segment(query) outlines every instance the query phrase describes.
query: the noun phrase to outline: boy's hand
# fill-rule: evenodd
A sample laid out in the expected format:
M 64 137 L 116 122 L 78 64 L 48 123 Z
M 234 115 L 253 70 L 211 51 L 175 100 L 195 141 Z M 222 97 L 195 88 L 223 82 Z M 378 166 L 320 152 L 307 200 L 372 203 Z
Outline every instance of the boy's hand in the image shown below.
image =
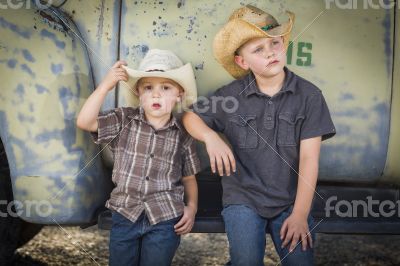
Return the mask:
M 108 91 L 112 90 L 116 85 L 119 81 L 128 81 L 128 75 L 126 71 L 122 66 L 123 65 L 127 65 L 126 61 L 121 60 L 116 62 L 108 72 L 102 81 L 99 86 L 100 88 L 100 86 L 104 88 Z
M 221 138 L 217 133 L 214 132 L 205 137 L 205 141 L 206 147 L 210 160 L 210 165 L 213 173 L 215 173 L 217 168 L 220 176 L 224 176 L 224 168 L 225 166 L 226 175 L 230 177 L 231 171 L 236 172 L 236 166 L 235 159 L 231 150 L 229 147 Z
M 185 206 L 184 209 L 184 213 L 182 217 L 178 223 L 174 226 L 175 230 L 175 231 L 178 235 L 182 235 L 186 234 L 190 232 L 194 224 L 196 212 L 195 208 L 191 206 Z
M 297 245 L 300 240 L 301 242 L 303 251 L 307 250 L 307 243 L 312 249 L 313 245 L 312 242 L 312 238 L 308 225 L 307 218 L 302 215 L 298 215 L 293 212 L 284 222 L 280 231 L 281 240 L 283 240 L 282 244 L 282 248 L 286 247 L 290 243 L 289 252 L 293 251 Z

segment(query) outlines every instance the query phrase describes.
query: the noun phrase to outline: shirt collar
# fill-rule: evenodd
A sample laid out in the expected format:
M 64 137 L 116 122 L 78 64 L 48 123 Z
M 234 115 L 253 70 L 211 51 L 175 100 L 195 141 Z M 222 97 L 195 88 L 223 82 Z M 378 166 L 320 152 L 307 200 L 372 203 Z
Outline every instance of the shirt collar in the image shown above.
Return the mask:
M 265 94 L 261 92 L 257 85 L 254 74 L 251 71 L 249 74 L 245 76 L 244 81 L 245 79 L 245 85 L 247 88 L 245 89 L 245 93 L 246 97 L 253 94 L 256 94 L 260 96 L 265 96 Z M 285 74 L 285 79 L 282 88 L 278 93 L 281 92 L 288 92 L 295 93 L 296 87 L 296 75 L 285 66 L 284 68 Z
M 181 131 L 183 131 L 184 130 L 182 126 L 174 115 L 175 114 L 171 114 L 172 117 L 171 118 L 164 127 L 163 127 L 157 130 L 162 130 L 168 128 L 174 127 L 175 126 Z M 145 123 L 148 124 L 148 123 L 145 117 L 144 110 L 142 107 L 139 107 L 139 112 L 135 112 L 135 114 L 131 117 L 134 119 Z

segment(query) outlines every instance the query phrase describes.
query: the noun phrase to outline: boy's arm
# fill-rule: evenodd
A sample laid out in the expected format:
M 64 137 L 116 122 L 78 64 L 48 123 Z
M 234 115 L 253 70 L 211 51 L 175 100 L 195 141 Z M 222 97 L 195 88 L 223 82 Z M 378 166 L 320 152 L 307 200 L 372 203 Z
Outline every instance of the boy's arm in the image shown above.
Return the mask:
M 312 249 L 312 240 L 307 221 L 315 191 L 318 175 L 318 170 L 321 140 L 321 136 L 302 140 L 300 143 L 300 154 L 299 171 L 297 191 L 294 207 L 292 213 L 285 221 L 280 231 L 281 239 L 284 239 L 282 246 L 288 245 L 291 241 L 289 250 L 292 251 L 300 240 L 302 244 L 303 250 L 306 250 L 308 244 Z
M 101 107 L 108 92 L 113 89 L 117 82 L 122 80 L 127 81 L 128 77 L 126 71 L 120 65 L 126 65 L 126 62 L 122 61 L 117 61 L 114 65 L 103 80 L 96 89 L 89 97 L 84 104 L 81 110 L 78 115 L 76 125 L 81 129 L 93 132 L 97 131 L 98 125 L 97 118 Z
M 190 232 L 194 224 L 195 216 L 197 212 L 198 200 L 198 190 L 197 183 L 196 179 L 194 175 L 183 177 L 182 182 L 183 182 L 186 205 L 184 208 L 184 212 L 183 216 L 180 220 L 175 226 L 175 231 L 178 235 L 185 234 Z
M 213 173 L 215 173 L 217 168 L 221 177 L 224 173 L 224 166 L 226 171 L 226 175 L 230 176 L 231 170 L 235 173 L 236 169 L 235 159 L 232 152 L 228 145 L 222 140 L 216 132 L 209 127 L 207 125 L 198 115 L 188 110 L 183 116 L 182 121 L 185 128 L 192 137 L 196 139 L 205 143 L 207 151 L 210 161 L 210 165 Z

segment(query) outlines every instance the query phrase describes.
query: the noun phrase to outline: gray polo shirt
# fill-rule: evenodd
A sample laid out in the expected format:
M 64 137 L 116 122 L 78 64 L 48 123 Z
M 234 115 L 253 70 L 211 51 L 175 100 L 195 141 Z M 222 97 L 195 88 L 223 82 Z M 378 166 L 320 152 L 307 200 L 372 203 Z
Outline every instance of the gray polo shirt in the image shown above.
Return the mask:
M 193 106 L 194 112 L 198 114 L 209 127 L 216 131 L 224 134 L 232 146 L 237 165 L 237 170 L 233 175 L 222 177 L 223 195 L 223 205 L 242 204 L 254 209 L 259 215 L 268 218 L 274 217 L 294 203 L 296 197 L 299 162 L 300 140 L 320 136 L 324 140 L 334 136 L 336 132 L 326 103 L 321 91 L 313 84 L 295 74 L 285 67 L 286 76 L 282 89 L 272 97 L 260 92 L 252 73 L 219 89 L 213 94 L 206 98 L 201 99 Z

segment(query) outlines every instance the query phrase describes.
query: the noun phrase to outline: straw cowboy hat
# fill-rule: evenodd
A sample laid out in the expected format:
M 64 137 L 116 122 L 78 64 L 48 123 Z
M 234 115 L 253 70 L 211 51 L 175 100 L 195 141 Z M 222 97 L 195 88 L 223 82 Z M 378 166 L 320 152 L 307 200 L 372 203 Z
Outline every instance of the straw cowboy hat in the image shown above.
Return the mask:
M 188 107 L 196 101 L 197 97 L 197 88 L 193 69 L 190 63 L 183 65 L 182 61 L 172 52 L 168 50 L 150 49 L 141 62 L 137 70 L 125 66 L 121 66 L 127 70 L 129 78 L 127 84 L 136 91 L 136 85 L 139 79 L 146 77 L 158 77 L 171 79 L 177 83 L 183 88 L 184 92 L 181 103 L 183 107 Z M 137 93 L 134 93 L 134 105 L 138 107 L 140 102 Z
M 291 31 L 293 26 L 295 16 L 293 12 L 286 11 L 289 18 L 287 22 L 279 24 L 275 18 L 262 10 L 250 5 L 234 10 L 228 21 L 216 35 L 214 39 L 213 46 L 214 55 L 218 62 L 235 78 L 240 78 L 247 74 L 248 72 L 237 65 L 234 60 L 235 52 L 244 44 L 251 39 L 263 37 L 278 37 L 282 36 L 284 40 L 285 49 L 287 48 Z

